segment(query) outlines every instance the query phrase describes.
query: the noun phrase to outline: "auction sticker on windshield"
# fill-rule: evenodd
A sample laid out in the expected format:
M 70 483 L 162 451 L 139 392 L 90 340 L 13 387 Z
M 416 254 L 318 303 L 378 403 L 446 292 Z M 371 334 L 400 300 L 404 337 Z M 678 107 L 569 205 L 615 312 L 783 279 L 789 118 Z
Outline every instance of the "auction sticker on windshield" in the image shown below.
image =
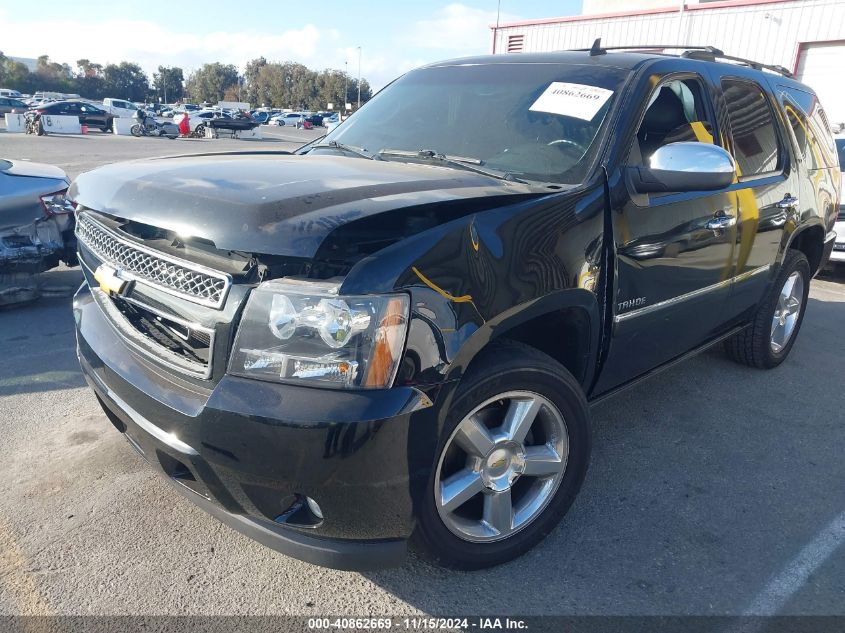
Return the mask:
M 552 82 L 539 98 L 530 106 L 529 110 L 569 116 L 589 121 L 593 118 L 612 95 L 612 90 L 586 85 L 562 82 Z

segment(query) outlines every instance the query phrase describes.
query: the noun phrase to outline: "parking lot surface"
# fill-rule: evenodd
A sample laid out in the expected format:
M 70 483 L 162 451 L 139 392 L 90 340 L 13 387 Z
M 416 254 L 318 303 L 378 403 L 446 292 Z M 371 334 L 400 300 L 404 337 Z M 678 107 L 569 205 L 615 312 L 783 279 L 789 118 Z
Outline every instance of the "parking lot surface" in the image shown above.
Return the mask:
M 75 355 L 70 297 L 52 296 L 0 316 L 0 614 L 474 614 L 736 615 L 745 613 L 845 615 L 845 391 L 842 384 L 845 371 L 845 277 L 828 275 L 813 282 L 804 325 L 790 357 L 780 368 L 765 372 L 734 365 L 716 348 L 593 407 L 594 456 L 586 484 L 566 519 L 540 546 L 514 562 L 483 572 L 459 573 L 435 568 L 412 556 L 403 568 L 361 574 L 317 568 L 275 553 L 218 524 L 161 481 L 106 420 L 80 374 Z M 0 156 L 59 164 L 73 176 L 97 165 L 141 156 L 257 147 L 291 149 L 319 133 L 282 129 L 265 131 L 266 141 L 136 139 L 101 135 L 38 138 L 0 133 Z M 58 269 L 44 275 L 45 285 L 67 289 L 81 283 L 79 269 Z
M 119 136 L 94 130 L 85 135 L 52 135 L 41 137 L 17 133 L 11 134 L 5 132 L 5 124 L 0 116 L 0 157 L 46 162 L 63 168 L 71 178 L 100 165 L 116 162 L 158 156 L 246 150 L 253 151 L 293 150 L 323 134 L 324 128 L 308 130 L 287 127 L 261 126 L 262 139 L 232 139 L 224 137 L 219 139 L 187 138 L 170 139 L 166 138 Z

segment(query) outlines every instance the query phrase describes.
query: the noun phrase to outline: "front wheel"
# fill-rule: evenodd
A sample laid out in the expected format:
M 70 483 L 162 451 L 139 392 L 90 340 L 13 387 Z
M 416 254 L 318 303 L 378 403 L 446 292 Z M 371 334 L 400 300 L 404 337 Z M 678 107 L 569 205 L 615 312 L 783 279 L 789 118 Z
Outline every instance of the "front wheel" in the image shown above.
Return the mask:
M 135 124 L 130 128 L 130 132 L 133 136 L 138 137 L 142 136 L 142 129 L 140 124 Z
M 725 341 L 724 347 L 728 356 L 736 362 L 754 367 L 766 369 L 775 367 L 785 360 L 795 342 L 802 323 L 809 292 L 810 272 L 808 260 L 802 252 L 795 250 L 788 250 L 779 273 L 769 292 L 760 305 L 751 324 L 743 330 Z
M 511 341 L 495 343 L 462 379 L 446 422 L 438 450 L 437 461 L 419 511 L 418 524 L 411 541 L 422 554 L 440 564 L 457 569 L 480 569 L 504 563 L 526 552 L 544 538 L 568 511 L 586 475 L 591 448 L 591 433 L 587 403 L 580 385 L 564 367 L 536 349 Z
M 194 135 L 198 137 L 203 138 L 205 135 L 206 126 L 203 124 L 199 124 L 196 128 L 194 132 Z

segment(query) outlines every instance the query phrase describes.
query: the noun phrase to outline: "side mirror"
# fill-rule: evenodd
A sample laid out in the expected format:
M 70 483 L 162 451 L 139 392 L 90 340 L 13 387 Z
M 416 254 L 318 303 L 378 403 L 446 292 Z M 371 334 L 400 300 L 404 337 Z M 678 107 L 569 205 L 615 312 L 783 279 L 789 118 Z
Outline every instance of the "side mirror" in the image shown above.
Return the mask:
M 700 191 L 712 191 L 725 188 L 734 182 L 736 167 L 732 156 L 724 149 L 715 145 L 697 142 L 676 142 L 658 148 L 649 159 L 649 167 L 629 167 L 629 174 L 635 190 L 640 193 Z

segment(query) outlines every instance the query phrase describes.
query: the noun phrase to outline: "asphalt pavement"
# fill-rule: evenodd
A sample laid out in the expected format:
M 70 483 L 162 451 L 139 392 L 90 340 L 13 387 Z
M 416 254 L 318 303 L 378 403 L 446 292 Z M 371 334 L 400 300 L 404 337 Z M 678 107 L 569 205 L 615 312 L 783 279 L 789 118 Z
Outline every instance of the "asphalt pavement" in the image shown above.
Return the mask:
M 814 280 L 803 328 L 789 359 L 774 371 L 759 371 L 733 364 L 715 348 L 593 408 L 594 456 L 585 486 L 565 520 L 539 547 L 512 563 L 482 572 L 460 573 L 436 568 L 412 556 L 403 568 L 361 574 L 324 569 L 284 557 L 232 531 L 194 507 L 149 468 L 105 418 L 81 376 L 75 356 L 71 301 L 65 292 L 0 315 L 0 614 L 391 614 L 737 615 L 742 614 L 845 615 L 845 391 L 842 384 L 845 371 L 845 275 Z M 0 156 L 56 163 L 74 176 L 101 163 L 157 154 L 216 151 L 243 146 L 289 149 L 317 135 L 312 132 L 271 130 L 267 141 L 133 139 L 104 136 L 36 138 L 0 133 Z M 81 283 L 79 270 L 62 268 L 44 274 L 45 286 L 70 289 Z

